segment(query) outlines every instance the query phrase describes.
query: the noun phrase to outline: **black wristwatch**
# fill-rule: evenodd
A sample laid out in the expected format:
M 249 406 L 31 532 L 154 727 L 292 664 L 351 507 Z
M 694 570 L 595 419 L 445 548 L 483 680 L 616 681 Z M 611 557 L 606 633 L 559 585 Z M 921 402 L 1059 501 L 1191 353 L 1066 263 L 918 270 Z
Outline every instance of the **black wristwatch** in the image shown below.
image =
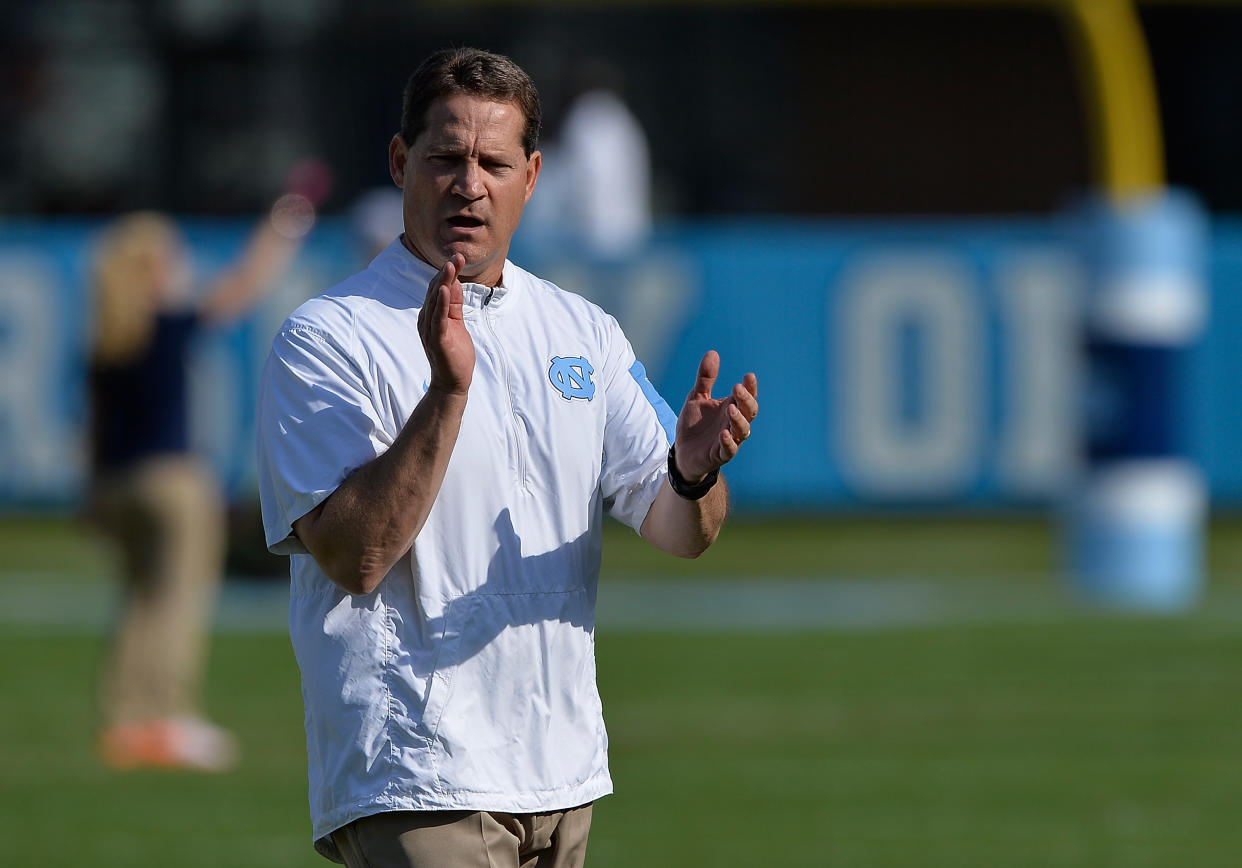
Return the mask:
M 701 481 L 693 484 L 686 481 L 681 475 L 676 465 L 675 456 L 675 445 L 668 452 L 668 476 L 670 484 L 675 493 L 683 499 L 696 500 L 703 498 L 717 482 L 719 475 L 719 470 L 713 470 Z

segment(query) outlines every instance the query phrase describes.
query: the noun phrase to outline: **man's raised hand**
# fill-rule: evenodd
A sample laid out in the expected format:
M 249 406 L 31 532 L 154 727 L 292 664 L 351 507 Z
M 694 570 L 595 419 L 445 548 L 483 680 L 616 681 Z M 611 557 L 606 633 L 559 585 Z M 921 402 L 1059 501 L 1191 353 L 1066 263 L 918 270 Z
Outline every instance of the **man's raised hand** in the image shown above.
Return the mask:
M 450 258 L 430 281 L 424 303 L 418 318 L 418 330 L 431 368 L 430 387 L 447 393 L 465 395 L 469 389 L 475 362 L 475 348 L 465 325 L 463 310 L 463 292 L 459 276 L 466 263 L 463 255 L 459 253 Z
M 720 356 L 713 350 L 706 353 L 700 363 L 696 381 L 683 406 L 676 429 L 676 459 L 679 472 L 689 483 L 697 482 L 732 459 L 751 432 L 751 425 L 758 412 L 756 375 L 752 373 L 745 374 L 741 383 L 735 384 L 727 397 L 715 399 L 711 393 L 719 373 Z

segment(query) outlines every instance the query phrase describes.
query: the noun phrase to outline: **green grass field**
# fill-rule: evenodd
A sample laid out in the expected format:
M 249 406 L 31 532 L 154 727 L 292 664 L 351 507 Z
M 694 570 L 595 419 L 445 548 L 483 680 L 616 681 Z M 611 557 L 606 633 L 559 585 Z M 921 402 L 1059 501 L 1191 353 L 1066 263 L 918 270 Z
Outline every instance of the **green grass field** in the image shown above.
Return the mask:
M 1233 603 L 1242 584 L 1242 534 L 1234 521 L 1213 527 L 1209 594 L 1197 612 L 1179 617 L 1146 617 L 1071 610 L 1065 617 L 968 621 L 887 628 L 783 631 L 599 631 L 598 656 L 617 792 L 597 806 L 589 866 L 1233 866 L 1242 850 L 1242 789 L 1236 778 L 1242 759 L 1242 608 Z M 212 715 L 240 734 L 246 756 L 239 770 L 218 776 L 107 772 L 93 756 L 93 681 L 104 638 L 95 631 L 0 625 L 0 864 L 18 866 L 312 866 L 328 864 L 310 850 L 299 680 L 287 639 L 281 632 L 221 631 L 213 646 L 208 703 Z M 920 577 L 1011 586 L 1054 583 L 1055 549 L 1049 527 L 1032 520 L 738 522 L 704 559 L 688 564 L 655 557 L 619 528 L 606 540 L 605 582 L 822 576 L 822 582 Z M 108 582 L 108 554 L 67 523 L 53 520 L 0 521 L 0 591 L 16 586 L 71 598 Z

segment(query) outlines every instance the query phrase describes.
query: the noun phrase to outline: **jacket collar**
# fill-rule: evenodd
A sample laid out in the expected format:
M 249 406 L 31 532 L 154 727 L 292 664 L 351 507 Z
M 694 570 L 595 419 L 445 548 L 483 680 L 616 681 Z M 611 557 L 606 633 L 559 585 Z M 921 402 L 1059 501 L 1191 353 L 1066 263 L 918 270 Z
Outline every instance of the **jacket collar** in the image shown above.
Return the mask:
M 417 299 L 421 305 L 425 297 L 428 285 L 438 270 L 411 252 L 398 237 L 373 260 L 370 267 L 380 271 Z M 486 307 L 497 310 L 511 294 L 511 278 L 516 276 L 519 269 L 506 259 L 503 267 L 501 283 L 495 287 L 462 281 L 464 309 L 468 312 L 476 311 Z

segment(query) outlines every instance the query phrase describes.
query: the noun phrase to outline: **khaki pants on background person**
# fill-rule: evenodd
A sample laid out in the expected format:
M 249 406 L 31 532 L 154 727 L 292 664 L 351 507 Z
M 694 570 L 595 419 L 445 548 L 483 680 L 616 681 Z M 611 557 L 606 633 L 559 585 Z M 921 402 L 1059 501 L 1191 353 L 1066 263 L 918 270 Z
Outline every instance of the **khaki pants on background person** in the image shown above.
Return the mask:
M 201 719 L 201 699 L 210 621 L 221 582 L 225 548 L 224 502 L 214 475 L 197 458 L 169 454 L 144 461 L 127 471 L 98 480 L 91 511 L 98 524 L 119 546 L 124 574 L 124 598 L 117 627 L 101 678 L 100 699 L 104 731 L 101 749 L 107 762 L 120 767 L 155 765 L 213 768 L 229 765 L 236 751 L 230 736 Z
M 583 867 L 594 805 L 589 804 L 559 812 L 516 814 L 496 812 L 436 811 L 421 812 L 399 811 L 376 814 L 354 821 L 331 835 L 347 868 L 554 868 L 579 868 Z

